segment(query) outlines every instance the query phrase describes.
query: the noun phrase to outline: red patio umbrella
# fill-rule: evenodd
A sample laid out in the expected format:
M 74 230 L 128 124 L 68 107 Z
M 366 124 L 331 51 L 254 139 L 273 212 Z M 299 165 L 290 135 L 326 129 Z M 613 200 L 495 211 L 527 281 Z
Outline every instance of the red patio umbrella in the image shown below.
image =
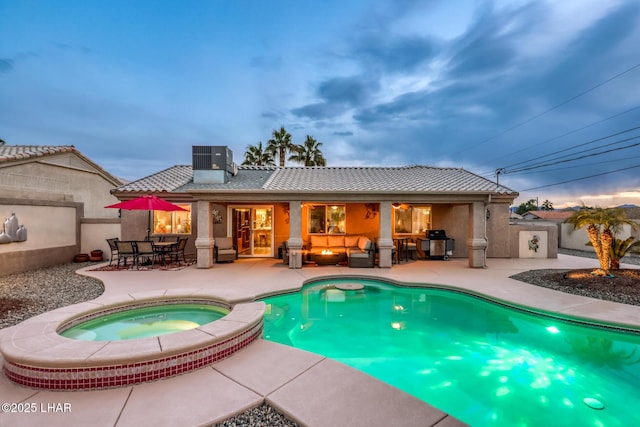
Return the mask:
M 143 196 L 133 199 L 106 206 L 106 208 L 113 208 L 129 210 L 149 210 L 148 219 L 147 238 L 150 238 L 151 216 L 151 211 L 155 210 L 164 211 L 186 211 L 186 209 L 153 195 L 143 195 Z

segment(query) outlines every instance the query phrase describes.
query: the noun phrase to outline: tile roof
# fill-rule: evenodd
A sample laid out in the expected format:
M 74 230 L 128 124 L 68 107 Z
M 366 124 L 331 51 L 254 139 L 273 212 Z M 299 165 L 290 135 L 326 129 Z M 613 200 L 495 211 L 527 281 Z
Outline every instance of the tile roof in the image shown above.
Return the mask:
M 119 187 L 114 191 L 131 192 L 159 191 L 184 192 L 192 190 L 261 190 L 277 192 L 287 191 L 316 192 L 320 191 L 347 192 L 367 191 L 372 192 L 404 192 L 457 193 L 495 193 L 517 195 L 514 191 L 460 168 L 445 168 L 415 165 L 400 167 L 287 167 L 283 168 L 258 166 L 239 166 L 237 175 L 232 177 L 228 183 L 220 184 L 197 184 L 192 182 L 193 172 L 190 165 L 178 165 Z
M 0 162 L 5 162 L 23 160 L 57 154 L 73 152 L 77 152 L 74 146 L 38 146 L 16 145 L 0 145 Z
M 264 185 L 274 173 L 277 173 L 278 168 L 270 166 L 238 166 L 238 174 L 232 177 L 228 183 L 220 184 L 199 184 L 191 183 L 181 188 L 180 191 L 197 190 L 257 190 L 261 189 L 268 190 Z
M 513 190 L 503 186 L 498 186 L 493 182 L 460 168 L 446 168 L 415 165 L 410 166 L 394 167 L 299 167 L 279 169 L 271 178 L 265 187 L 270 190 L 307 191 L 342 191 L 346 192 L 361 191 L 386 192 L 444 192 L 448 193 L 457 192 L 461 193 L 480 192 L 515 194 Z
M 0 144 L 0 165 L 28 160 L 34 160 L 67 153 L 72 153 L 78 158 L 87 163 L 104 177 L 115 185 L 121 184 L 124 181 L 112 175 L 96 163 L 84 155 L 72 145 L 66 146 L 48 146 L 26 145 L 12 145 Z
M 570 217 L 574 214 L 574 211 L 554 210 L 549 211 L 530 211 L 526 213 L 538 218 L 548 220 L 564 220 Z
M 173 192 L 192 181 L 193 175 L 192 167 L 189 165 L 176 165 L 146 177 L 130 182 L 115 189 L 112 191 L 135 192 L 153 192 L 166 191 Z

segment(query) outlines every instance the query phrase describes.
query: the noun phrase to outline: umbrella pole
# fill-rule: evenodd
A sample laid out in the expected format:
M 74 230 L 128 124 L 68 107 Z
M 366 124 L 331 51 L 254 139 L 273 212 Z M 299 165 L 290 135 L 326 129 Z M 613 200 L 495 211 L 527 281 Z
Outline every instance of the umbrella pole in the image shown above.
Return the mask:
M 148 242 L 150 240 L 151 220 L 151 210 L 149 210 L 148 213 L 148 221 L 147 234 L 147 238 Z

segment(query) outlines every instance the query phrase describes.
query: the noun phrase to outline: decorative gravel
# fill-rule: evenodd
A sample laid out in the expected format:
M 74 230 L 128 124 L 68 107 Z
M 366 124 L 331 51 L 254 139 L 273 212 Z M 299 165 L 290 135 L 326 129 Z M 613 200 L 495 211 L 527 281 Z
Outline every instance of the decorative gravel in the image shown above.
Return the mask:
M 102 282 L 96 279 L 76 274 L 75 271 L 92 264 L 93 263 L 72 263 L 20 273 L 0 277 L 0 329 L 17 324 L 24 320 L 42 313 L 66 306 L 95 299 L 105 291 Z
M 294 422 L 288 419 L 283 415 L 275 411 L 272 407 L 265 403 L 258 407 L 249 410 L 241 414 L 231 418 L 221 423 L 215 425 L 215 427 L 277 427 L 281 426 L 285 427 L 297 427 L 298 425 Z
M 511 278 L 530 284 L 567 293 L 632 305 L 640 305 L 640 269 L 623 269 L 614 272 L 614 277 L 602 277 L 589 275 L 592 269 L 582 270 L 562 270 L 545 269 L 541 270 L 531 270 L 511 276 Z M 595 259 L 594 260 L 593 270 L 599 266 L 594 252 L 560 249 L 558 253 Z M 621 261 L 626 264 L 640 265 L 640 257 L 627 255 Z M 578 274 L 566 274 L 572 272 Z

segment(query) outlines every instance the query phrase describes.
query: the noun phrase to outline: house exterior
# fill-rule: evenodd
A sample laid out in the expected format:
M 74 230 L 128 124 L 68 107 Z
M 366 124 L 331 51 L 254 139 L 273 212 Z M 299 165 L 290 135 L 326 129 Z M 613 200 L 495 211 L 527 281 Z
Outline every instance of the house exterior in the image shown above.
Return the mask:
M 529 211 L 522 215 L 522 219 L 529 220 L 538 220 L 551 221 L 559 223 L 563 222 L 569 218 L 574 214 L 574 211 L 558 210 L 553 210 L 545 211 L 539 210 L 537 211 Z
M 0 275 L 24 271 L 73 261 L 75 254 L 98 249 L 107 250 L 105 238 L 119 236 L 120 224 L 117 210 L 105 210 L 104 206 L 117 202 L 116 198 L 110 194 L 110 190 L 124 183 L 112 175 L 71 146 L 34 146 L 1 144 L 0 149 L 0 221 L 6 222 L 5 218 L 15 217 L 26 232 L 26 239 L 22 241 L 12 241 L 0 244 Z
M 313 236 L 364 235 L 376 243 L 379 267 L 391 267 L 394 238 L 424 238 L 428 230 L 445 230 L 448 238 L 456 239 L 452 257 L 468 258 L 470 267 L 484 267 L 487 257 L 507 258 L 512 256 L 509 227 L 509 207 L 519 193 L 462 169 L 415 165 L 400 167 L 290 167 L 238 166 L 232 161 L 232 154 L 227 147 L 193 146 L 193 165 L 178 165 L 113 189 L 112 194 L 122 201 L 151 193 L 189 209 L 187 213 L 153 212 L 152 233 L 157 235 L 176 234 L 190 236 L 186 252 L 196 253 L 198 268 L 213 267 L 213 248 L 217 237 L 233 237 L 240 257 L 279 257 L 282 243 L 289 245 L 290 266 L 300 266 Z M 122 239 L 143 239 L 146 232 L 147 215 L 143 212 L 122 211 Z

